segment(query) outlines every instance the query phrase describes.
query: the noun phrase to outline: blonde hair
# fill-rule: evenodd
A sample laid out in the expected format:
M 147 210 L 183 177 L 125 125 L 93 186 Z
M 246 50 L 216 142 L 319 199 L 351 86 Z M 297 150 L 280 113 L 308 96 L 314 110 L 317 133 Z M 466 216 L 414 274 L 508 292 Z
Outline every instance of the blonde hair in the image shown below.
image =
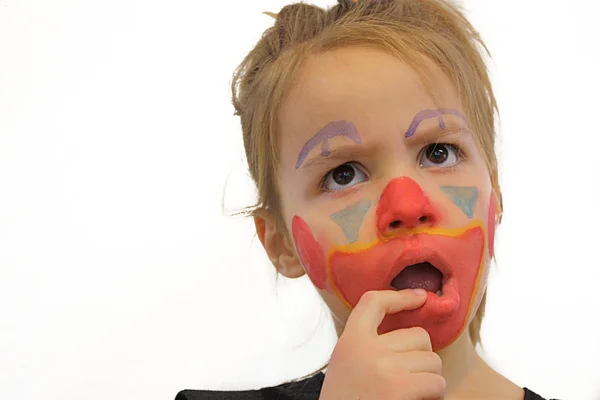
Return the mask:
M 277 14 L 266 13 L 275 18 L 275 24 L 264 32 L 260 40 L 236 69 L 232 83 L 232 98 L 236 115 L 240 116 L 245 150 L 250 173 L 258 189 L 258 202 L 251 212 L 254 216 L 267 213 L 273 217 L 278 226 L 283 227 L 279 191 L 276 180 L 276 172 L 279 162 L 278 139 L 278 109 L 301 67 L 309 56 L 333 49 L 357 45 L 370 46 L 384 50 L 408 63 L 419 73 L 429 89 L 427 58 L 445 73 L 457 89 L 466 115 L 480 150 L 484 155 L 492 183 L 498 214 L 502 209 L 502 200 L 499 186 L 497 160 L 495 152 L 495 120 L 498 110 L 483 55 L 490 55 L 479 35 L 457 6 L 445 0 L 338 0 L 338 4 L 328 9 L 302 3 L 287 5 Z M 469 327 L 470 339 L 476 344 L 480 342 L 480 329 L 485 307 L 485 295 Z

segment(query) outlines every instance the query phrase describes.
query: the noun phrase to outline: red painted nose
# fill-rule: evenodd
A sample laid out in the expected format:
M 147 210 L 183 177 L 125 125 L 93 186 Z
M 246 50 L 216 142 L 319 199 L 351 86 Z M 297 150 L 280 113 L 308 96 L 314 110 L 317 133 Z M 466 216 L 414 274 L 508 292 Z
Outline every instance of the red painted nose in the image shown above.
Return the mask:
M 400 229 L 412 229 L 420 227 L 430 227 L 436 225 L 439 219 L 438 215 L 430 203 L 429 200 L 419 185 L 413 180 L 407 177 L 401 177 L 393 180 L 387 185 L 383 192 L 377 207 L 377 224 L 379 233 L 383 236 L 393 236 L 394 232 Z

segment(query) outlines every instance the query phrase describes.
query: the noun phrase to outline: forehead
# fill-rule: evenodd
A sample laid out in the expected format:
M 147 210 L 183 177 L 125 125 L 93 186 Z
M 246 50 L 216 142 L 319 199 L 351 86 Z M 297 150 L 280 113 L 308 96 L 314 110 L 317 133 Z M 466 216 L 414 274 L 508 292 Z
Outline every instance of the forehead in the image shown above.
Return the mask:
M 452 84 L 442 71 L 430 61 L 420 57 L 427 67 L 428 91 L 421 76 L 407 63 L 382 50 L 369 47 L 347 47 L 312 55 L 300 71 L 294 84 L 290 89 L 279 110 L 280 149 L 284 158 L 293 157 L 310 137 L 317 131 L 332 121 L 341 120 L 348 120 L 360 127 L 368 126 L 370 130 L 383 129 L 386 124 L 394 130 L 406 130 L 416 113 L 425 109 L 432 109 L 440 107 L 451 108 L 460 108 L 460 103 Z

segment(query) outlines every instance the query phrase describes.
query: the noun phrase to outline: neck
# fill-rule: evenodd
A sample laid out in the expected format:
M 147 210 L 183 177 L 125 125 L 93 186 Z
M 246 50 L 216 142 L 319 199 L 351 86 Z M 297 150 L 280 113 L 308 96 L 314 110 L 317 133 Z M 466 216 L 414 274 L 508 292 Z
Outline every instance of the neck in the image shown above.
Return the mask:
M 461 390 L 470 385 L 471 378 L 482 366 L 483 361 L 477 353 L 466 328 L 459 338 L 449 346 L 437 352 L 442 361 L 442 373 L 447 385 L 447 394 L 463 391 Z

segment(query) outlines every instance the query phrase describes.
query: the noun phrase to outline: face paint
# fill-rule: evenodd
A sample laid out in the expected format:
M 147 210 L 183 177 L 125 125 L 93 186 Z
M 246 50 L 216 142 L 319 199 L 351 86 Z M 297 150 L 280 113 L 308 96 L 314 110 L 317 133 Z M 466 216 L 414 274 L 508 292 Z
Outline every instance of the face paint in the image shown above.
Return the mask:
M 443 119 L 443 115 L 453 115 L 458 117 L 462 119 L 468 127 L 468 123 L 464 115 L 460 111 L 453 109 L 440 108 L 435 110 L 424 110 L 416 114 L 411 123 L 408 129 L 405 134 L 405 138 L 408 138 L 414 135 L 416 130 L 420 124 L 423 120 L 437 117 L 440 130 L 441 129 L 445 129 L 445 125 Z
M 331 215 L 331 219 L 341 228 L 350 243 L 355 242 L 358 238 L 359 232 L 363 219 L 370 207 L 371 203 L 369 200 L 363 200 Z
M 458 207 L 462 210 L 464 214 L 470 218 L 472 218 L 475 205 L 476 205 L 478 197 L 478 189 L 475 187 L 467 187 L 445 186 L 439 187 L 443 193 Z
M 438 212 L 433 208 L 424 192 L 418 184 L 413 180 L 407 177 L 402 177 L 395 179 L 388 184 L 384 190 L 377 206 L 377 232 L 380 237 L 384 237 L 389 233 L 394 234 L 398 228 L 411 229 L 420 226 L 432 226 L 438 223 L 440 218 Z
M 369 290 L 386 290 L 393 289 L 391 283 L 406 267 L 424 262 L 428 262 L 443 273 L 441 296 L 431 292 L 426 293 L 428 297 L 424 306 L 418 309 L 385 316 L 380 328 L 380 333 L 416 326 L 420 326 L 426 329 L 430 335 L 434 351 L 450 345 L 461 333 L 467 322 L 483 262 L 484 238 L 483 226 L 475 223 L 462 230 L 440 230 L 425 228 L 413 234 L 403 235 L 388 241 L 375 243 L 365 248 L 338 248 L 330 252 L 327 267 L 331 285 L 337 295 L 351 308 L 355 306 L 362 295 Z
M 307 274 L 316 287 L 322 290 L 328 289 L 325 266 L 326 264 L 324 251 L 313 236 L 306 222 L 296 215 L 292 221 L 292 232 L 293 238 L 299 253 L 299 257 L 305 269 Z
M 307 225 L 299 216 L 294 217 L 292 228 L 295 242 L 308 274 L 319 288 L 327 286 L 348 308 L 353 308 L 364 293 L 371 290 L 393 290 L 392 281 L 408 267 L 427 262 L 442 273 L 440 295 L 428 291 L 428 299 L 423 307 L 386 316 L 380 326 L 380 333 L 419 325 L 429 331 L 434 351 L 450 345 L 465 328 L 472 309 L 478 301 L 479 284 L 485 264 L 485 228 L 481 221 L 473 221 L 464 228 L 456 229 L 438 228 L 440 216 L 418 184 L 408 177 L 394 179 L 388 184 L 382 194 L 376 212 L 376 220 L 378 236 L 373 242 L 365 244 L 352 243 L 329 248 L 326 255 Z
M 296 169 L 300 167 L 310 152 L 318 145 L 322 142 L 322 147 L 321 156 L 326 157 L 330 155 L 328 141 L 330 139 L 339 136 L 346 136 L 358 144 L 361 144 L 361 139 L 355 126 L 352 122 L 346 121 L 336 121 L 330 123 L 320 130 L 310 139 L 306 143 L 301 150 L 298 157 L 296 165 Z

